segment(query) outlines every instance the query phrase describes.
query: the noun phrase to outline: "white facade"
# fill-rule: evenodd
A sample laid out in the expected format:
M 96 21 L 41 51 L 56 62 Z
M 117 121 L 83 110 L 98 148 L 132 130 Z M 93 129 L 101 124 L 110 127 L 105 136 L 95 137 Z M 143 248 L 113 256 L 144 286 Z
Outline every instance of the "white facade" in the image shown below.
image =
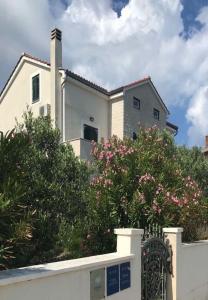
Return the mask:
M 61 33 L 57 28 L 51 32 L 51 38 L 50 63 L 41 60 L 33 57 L 27 54 L 22 55 L 13 72 L 0 95 L 0 131 L 6 132 L 14 127 L 17 121 L 21 122 L 23 113 L 29 108 L 35 116 L 51 114 L 51 117 L 55 124 L 61 131 L 63 142 L 71 142 L 75 152 L 75 154 L 85 159 L 89 159 L 90 149 L 89 141 L 94 137 L 99 141 L 103 138 L 107 139 L 116 134 L 120 138 L 126 136 L 133 137 L 133 133 L 136 133 L 139 125 L 149 127 L 156 124 L 161 129 L 166 128 L 175 134 L 177 127 L 167 122 L 168 111 L 149 77 L 112 91 L 108 91 L 69 71 L 62 68 L 62 56 Z M 33 102 L 34 90 L 38 88 L 32 85 L 35 75 L 39 76 L 38 90 L 35 90 L 37 100 Z M 158 115 L 155 119 L 154 109 Z
M 109 112 L 109 102 L 108 98 L 104 95 L 100 94 L 95 90 L 84 85 L 72 79 L 68 79 L 66 82 L 64 87 L 65 91 L 65 140 L 71 140 L 79 138 L 84 138 L 83 129 L 83 125 L 86 124 L 94 127 L 98 129 L 98 139 L 100 140 L 101 137 L 105 138 L 109 138 L 109 122 L 108 118 Z M 92 116 L 93 121 L 89 121 Z

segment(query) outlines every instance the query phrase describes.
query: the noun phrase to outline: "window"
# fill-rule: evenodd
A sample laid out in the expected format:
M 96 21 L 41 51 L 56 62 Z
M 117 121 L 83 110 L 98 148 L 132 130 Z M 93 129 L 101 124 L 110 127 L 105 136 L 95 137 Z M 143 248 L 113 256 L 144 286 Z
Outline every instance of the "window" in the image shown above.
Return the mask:
M 153 113 L 154 119 L 159 120 L 160 118 L 160 114 L 159 110 L 158 110 L 154 108 L 153 111 Z
M 139 99 L 135 97 L 133 97 L 133 107 L 136 109 L 140 110 L 140 99 Z
M 39 98 L 40 96 L 40 81 L 39 74 L 38 74 L 33 77 L 32 78 L 32 103 L 34 103 L 40 100 Z
M 132 136 L 133 140 L 136 140 L 137 139 L 137 135 L 134 131 Z
M 98 141 L 98 129 L 85 124 L 84 125 L 84 139 L 92 141 L 92 140 L 96 142 Z

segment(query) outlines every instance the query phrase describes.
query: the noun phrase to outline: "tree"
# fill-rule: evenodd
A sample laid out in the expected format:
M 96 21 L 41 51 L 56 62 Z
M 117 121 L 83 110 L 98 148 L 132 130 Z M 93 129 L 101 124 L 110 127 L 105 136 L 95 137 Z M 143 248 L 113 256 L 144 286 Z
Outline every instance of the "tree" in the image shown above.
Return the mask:
M 13 130 L 6 134 L 0 133 L 0 240 L 1 244 L 0 249 L 0 269 L 4 269 L 9 262 L 13 259 L 13 246 L 18 244 L 19 246 L 23 241 L 27 242 L 28 236 L 27 217 L 27 213 L 24 205 L 21 205 L 21 199 L 24 194 L 22 187 L 18 183 L 19 165 L 23 158 L 29 144 L 28 136 L 22 132 L 18 133 Z
M 184 176 L 190 176 L 197 182 L 203 193 L 205 197 L 208 197 L 208 159 L 205 157 L 200 148 L 196 147 L 190 148 L 183 146 L 177 148 L 177 155 L 178 159 L 180 162 L 181 168 Z
M 88 179 L 88 172 L 86 164 L 80 161 L 75 156 L 70 145 L 60 143 L 60 133 L 58 129 L 54 129 L 52 125 L 49 117 L 41 117 L 34 119 L 31 113 L 29 112 L 24 115 L 24 123 L 17 126 L 8 137 L 2 137 L 3 142 L 0 146 L 1 156 L 1 166 L 2 174 L 0 184 L 2 188 L 0 201 L 1 208 L 1 217 L 5 214 L 4 219 L 8 219 L 4 226 L 8 227 L 6 234 L 2 226 L 0 229 L 5 251 L 9 249 L 11 254 L 6 265 L 9 267 L 20 266 L 54 260 L 57 260 L 59 255 L 63 255 L 64 250 L 64 242 L 63 238 L 60 234 L 63 224 L 69 227 L 73 226 L 77 219 L 81 218 L 85 215 L 84 190 L 86 187 Z M 9 153 L 4 143 L 8 143 L 11 151 Z M 9 241 L 9 248 L 6 247 Z

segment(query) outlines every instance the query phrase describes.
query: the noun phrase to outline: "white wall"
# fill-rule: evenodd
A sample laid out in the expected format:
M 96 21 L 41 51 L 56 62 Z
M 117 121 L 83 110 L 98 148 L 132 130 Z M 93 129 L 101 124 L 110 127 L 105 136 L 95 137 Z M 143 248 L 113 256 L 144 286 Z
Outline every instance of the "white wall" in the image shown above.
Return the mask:
M 27 106 L 29 106 L 34 114 L 36 118 L 39 114 L 39 107 L 46 104 L 50 104 L 50 71 L 48 67 L 40 66 L 40 64 L 34 62 L 30 62 L 24 59 L 20 65 L 21 67 L 13 80 L 12 84 L 8 90 L 5 94 L 0 105 L 0 131 L 6 132 L 7 131 L 13 129 L 16 124 L 15 117 L 18 121 L 22 121 L 22 114 L 27 110 Z M 36 103 L 32 104 L 32 95 L 31 91 L 32 81 L 32 77 L 38 73 L 40 74 L 40 100 Z
M 117 239 L 117 252 L 108 254 L 42 265 L 23 268 L 14 270 L 0 271 L 0 300 L 7 300 L 90 300 L 90 272 L 102 268 L 106 268 L 113 265 L 118 265 L 124 262 L 130 262 L 131 268 L 131 287 L 105 298 L 111 300 L 141 300 L 141 238 L 144 231 L 140 229 L 116 229 Z M 173 254 L 172 259 L 173 271 L 168 280 L 168 296 L 167 300 L 208 300 L 208 241 L 202 241 L 189 244 L 185 244 L 181 243 L 181 238 L 182 228 L 165 228 L 164 232 L 172 247 Z
M 0 299 L 3 300 L 35 300 L 37 299 L 44 300 L 48 299 L 53 300 L 64 300 L 68 299 L 73 300 L 84 300 L 90 299 L 90 272 L 97 269 L 130 260 L 132 263 L 133 256 L 120 256 L 115 254 L 113 255 L 107 255 L 82 259 L 75 261 L 73 260 L 64 262 L 32 267 L 32 269 L 28 268 L 22 270 L 22 277 L 16 270 L 16 283 L 14 277 L 13 280 L 14 283 L 2 286 L 1 280 L 0 283 Z M 110 299 L 125 299 L 130 296 L 130 290 L 124 290 L 124 291 L 108 298 Z M 12 276 L 15 276 L 15 270 L 8 281 L 12 280 Z M 24 271 L 27 275 L 23 277 Z
M 70 79 L 65 85 L 65 117 L 66 121 L 65 128 L 65 139 L 70 140 L 79 138 L 83 138 L 83 125 L 86 124 L 93 127 L 98 128 L 98 138 L 108 138 L 109 134 L 108 130 L 109 126 L 108 119 L 109 109 L 109 105 L 108 98 L 94 90 L 85 86 L 80 83 Z M 94 122 L 90 122 L 90 117 L 94 117 Z
M 116 99 L 112 99 L 111 102 L 111 121 L 110 119 L 111 125 L 111 136 L 114 135 L 115 135 L 122 139 L 124 135 L 124 103 L 123 96 Z
M 138 229 L 120 229 L 116 231 L 118 248 L 116 253 L 78 259 L 29 267 L 13 270 L 4 271 L 0 272 L 0 299 L 3 300 L 59 300 L 90 300 L 90 273 L 91 271 L 117 264 L 130 261 L 131 267 L 131 287 L 108 297 L 109 300 L 127 300 L 125 299 L 137 300 L 141 299 L 140 281 L 141 263 L 139 242 L 140 244 L 143 231 Z
M 168 300 L 208 300 L 208 241 L 200 241 L 188 244 L 185 244 L 181 242 L 183 228 L 164 228 L 163 230 L 172 248 L 172 273 L 168 279 Z
M 181 261 L 181 274 L 179 275 L 181 279 L 180 292 L 180 299 L 187 300 L 208 300 L 208 241 L 200 241 L 202 242 L 197 242 L 190 244 L 182 244 L 181 251 L 182 251 L 181 256 L 182 256 Z

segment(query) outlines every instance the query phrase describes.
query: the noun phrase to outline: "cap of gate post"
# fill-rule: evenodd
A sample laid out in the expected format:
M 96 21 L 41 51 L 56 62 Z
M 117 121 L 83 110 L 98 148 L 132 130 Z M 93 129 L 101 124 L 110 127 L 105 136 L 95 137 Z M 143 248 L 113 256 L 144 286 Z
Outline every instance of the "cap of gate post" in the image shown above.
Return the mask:
M 120 255 L 127 256 L 131 254 L 133 254 L 134 255 L 131 261 L 131 299 L 134 299 L 141 300 L 141 243 L 142 237 L 144 233 L 144 230 L 142 229 L 127 228 L 127 229 L 121 228 L 123 229 L 115 229 L 114 232 L 117 236 L 117 253 Z
M 165 234 L 165 239 L 171 247 L 172 251 L 172 273 L 170 277 L 169 275 L 168 282 L 168 292 L 167 290 L 168 295 L 168 299 L 176 300 L 180 299 L 180 268 L 181 262 L 180 264 L 181 258 L 182 237 L 183 228 L 179 227 L 175 228 L 163 228 L 164 236 Z
M 118 228 L 120 229 L 115 229 L 114 232 L 117 236 L 117 253 L 122 254 L 120 255 L 137 254 L 138 250 L 138 248 L 140 248 L 142 237 L 144 233 L 144 230 L 142 229 L 128 228 Z
M 163 232 L 166 233 L 182 233 L 183 232 L 183 228 L 181 227 L 166 227 L 168 228 L 163 228 Z

